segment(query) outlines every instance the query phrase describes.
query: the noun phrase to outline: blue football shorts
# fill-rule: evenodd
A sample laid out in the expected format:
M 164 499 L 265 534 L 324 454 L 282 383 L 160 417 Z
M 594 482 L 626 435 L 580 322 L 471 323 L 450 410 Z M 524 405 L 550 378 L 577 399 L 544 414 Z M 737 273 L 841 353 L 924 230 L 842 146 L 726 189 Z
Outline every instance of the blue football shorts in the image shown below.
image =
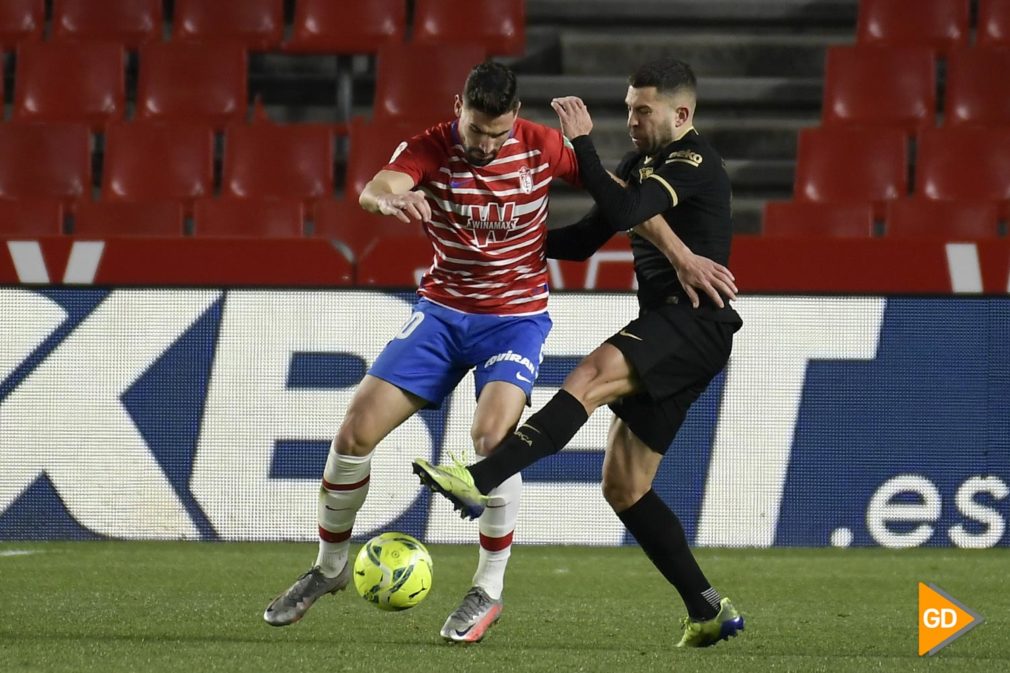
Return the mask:
M 438 408 L 470 369 L 474 369 L 476 393 L 478 397 L 488 381 L 506 381 L 523 389 L 529 406 L 532 389 L 543 355 L 543 346 L 553 322 L 547 312 L 520 316 L 468 314 L 444 307 L 422 298 L 414 306 L 410 317 L 400 332 L 386 345 L 367 373 L 384 380 L 429 402 L 428 408 Z

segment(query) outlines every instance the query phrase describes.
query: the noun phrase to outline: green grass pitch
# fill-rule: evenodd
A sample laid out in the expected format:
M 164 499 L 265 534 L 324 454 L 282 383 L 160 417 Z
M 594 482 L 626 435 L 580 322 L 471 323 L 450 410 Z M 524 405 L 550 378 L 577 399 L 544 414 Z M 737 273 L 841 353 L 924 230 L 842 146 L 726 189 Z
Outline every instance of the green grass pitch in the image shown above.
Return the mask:
M 742 636 L 705 650 L 677 651 L 682 603 L 637 548 L 515 547 L 508 576 L 503 617 L 480 645 L 447 645 L 438 636 L 438 628 L 468 587 L 476 556 L 475 548 L 432 545 L 434 588 L 424 604 L 403 613 L 384 613 L 359 599 L 353 589 L 321 599 L 301 623 L 280 629 L 267 626 L 260 617 L 266 604 L 313 561 L 314 544 L 161 543 L 7 543 L 0 544 L 0 670 L 10 673 L 26 671 L 109 672 L 123 671 L 242 672 L 366 671 L 370 673 L 588 671 L 740 671 L 1009 671 L 1010 659 L 1010 551 L 838 549 L 701 550 L 697 553 L 710 579 L 735 602 L 748 621 Z M 916 656 L 916 588 L 919 581 L 933 582 L 982 615 L 987 621 L 933 657 Z

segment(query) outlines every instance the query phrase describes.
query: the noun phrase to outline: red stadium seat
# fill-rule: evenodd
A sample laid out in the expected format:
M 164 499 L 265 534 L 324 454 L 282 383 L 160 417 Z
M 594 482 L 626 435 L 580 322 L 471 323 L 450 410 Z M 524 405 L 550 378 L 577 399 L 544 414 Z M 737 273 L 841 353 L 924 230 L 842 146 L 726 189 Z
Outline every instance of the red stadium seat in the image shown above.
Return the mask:
M 334 2 L 330 0 L 299 0 L 296 4 L 291 39 L 283 46 L 287 51 L 303 53 L 331 53 L 338 54 L 375 53 L 381 45 L 403 42 L 406 24 L 406 0 L 373 0 L 354 2 Z
M 91 196 L 91 139 L 87 127 L 82 124 L 34 124 L 9 122 L 0 125 L 0 199 L 49 200 L 60 200 L 68 207 L 72 207 L 75 201 Z
M 365 185 L 381 167 L 388 163 L 399 144 L 424 131 L 426 127 L 423 122 L 403 120 L 384 122 L 369 122 L 360 117 L 352 118 L 349 128 L 348 162 L 345 179 L 345 190 L 348 199 L 356 201 Z
M 136 236 L 161 237 L 178 237 L 184 234 L 183 207 L 179 202 L 99 202 L 79 204 L 76 212 L 73 231 L 74 237 L 83 238 L 129 237 Z
M 146 202 L 172 200 L 183 202 L 189 208 L 193 199 L 211 194 L 213 190 L 213 168 L 214 136 L 209 126 L 179 123 L 136 121 L 131 123 L 118 122 L 110 125 L 107 130 L 102 190 L 102 199 L 110 201 L 135 201 Z
M 420 224 L 406 224 L 392 217 L 377 215 L 364 211 L 358 204 L 356 199 L 325 199 L 317 202 L 314 209 L 314 237 L 333 239 L 345 244 L 350 261 L 359 261 L 369 249 L 381 239 L 388 237 L 406 238 L 411 237 L 427 241 L 423 228 Z
M 45 0 L 4 0 L 0 5 L 0 50 L 6 50 L 14 48 L 17 43 L 26 39 L 40 37 L 45 25 Z
M 1010 125 L 1010 90 L 1004 78 L 1010 70 L 1010 47 L 975 47 L 956 50 L 951 52 L 947 65 L 946 106 L 945 124 L 953 126 L 971 124 L 999 126 Z
M 823 120 L 826 125 L 843 123 L 851 124 L 900 126 L 911 134 L 924 127 L 934 125 L 936 116 L 936 85 L 934 52 L 930 48 L 907 47 L 840 46 L 828 48 L 824 93 Z
M 425 126 L 452 119 L 454 97 L 462 92 L 465 80 L 473 67 L 485 59 L 484 48 L 471 44 L 447 45 L 388 45 L 379 50 L 374 110 L 376 120 L 405 119 L 422 120 Z
M 998 211 L 996 203 L 940 201 L 917 198 L 892 201 L 888 203 L 886 215 L 886 235 L 893 237 L 961 239 L 972 240 L 994 238 L 998 236 Z
M 942 52 L 967 43 L 969 31 L 969 0 L 860 0 L 857 23 L 857 43 L 897 46 L 922 46 L 934 48 Z
M 919 136 L 916 170 L 916 190 L 919 196 L 929 199 L 944 200 L 957 200 L 1010 203 L 1010 127 L 979 127 L 966 126 L 942 129 L 927 129 Z
M 25 121 L 79 121 L 87 123 L 96 131 L 100 131 L 108 121 L 122 118 L 125 106 L 125 50 L 116 43 L 92 42 L 83 43 L 61 42 L 26 42 L 19 45 L 17 54 L 14 119 Z
M 221 198 L 217 199 L 207 198 L 196 201 L 194 219 L 194 235 L 206 237 L 250 237 L 263 238 L 302 237 L 304 233 L 304 204 L 299 200 L 253 199 Z
M 58 236 L 62 234 L 63 228 L 63 209 L 60 203 L 53 201 L 22 201 L 0 200 L 0 239 L 6 239 L 23 237 Z
M 222 193 L 239 198 L 262 198 L 299 199 L 309 202 L 332 194 L 334 181 L 334 138 L 333 127 L 321 124 L 297 124 L 283 125 L 270 122 L 260 122 L 246 125 L 232 125 L 226 131 Z
M 162 0 L 53 0 L 52 33 L 55 38 L 100 39 L 120 42 L 132 49 L 148 41 L 162 38 Z
M 883 218 L 884 202 L 906 196 L 908 191 L 908 138 L 900 128 L 835 127 L 802 129 L 799 134 L 794 194 L 795 200 L 828 203 L 873 203 L 875 217 Z
M 142 119 L 191 120 L 207 123 L 220 130 L 227 122 L 244 120 L 247 106 L 247 58 L 245 48 L 238 44 L 225 41 L 214 43 L 180 42 L 162 42 L 146 44 L 140 50 L 136 116 Z
M 173 39 L 207 41 L 215 42 L 221 40 L 236 41 L 254 50 L 269 50 L 278 47 L 283 39 L 284 29 L 283 0 L 215 0 L 211 2 L 204 0 L 175 0 L 173 22 Z
M 422 274 L 432 265 L 434 255 L 430 242 L 414 235 L 406 234 L 401 236 L 389 236 L 381 238 L 365 252 L 357 264 L 356 278 L 358 285 L 370 285 L 388 287 L 416 287 Z
M 868 204 L 850 203 L 846 204 L 805 202 L 799 201 L 766 202 L 762 222 L 762 232 L 764 236 L 773 237 L 862 238 L 874 236 L 874 224 L 872 207 Z
M 1010 0 L 980 0 L 978 7 L 978 12 L 976 42 L 980 45 L 991 45 L 1010 46 Z
M 483 0 L 477 3 L 470 0 L 417 0 L 413 17 L 413 42 L 442 44 L 452 42 L 478 43 L 484 46 L 488 53 L 498 55 L 522 55 L 525 47 L 525 0 Z

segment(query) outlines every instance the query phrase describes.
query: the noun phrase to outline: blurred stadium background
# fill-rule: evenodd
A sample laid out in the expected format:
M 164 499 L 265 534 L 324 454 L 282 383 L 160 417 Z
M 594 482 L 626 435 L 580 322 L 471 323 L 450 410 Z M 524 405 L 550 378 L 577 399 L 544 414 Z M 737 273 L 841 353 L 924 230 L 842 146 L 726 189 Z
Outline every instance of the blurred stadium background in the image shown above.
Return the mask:
M 518 71 L 523 116 L 554 125 L 549 98 L 572 93 L 588 100 L 603 161 L 613 167 L 628 147 L 623 100 L 628 72 L 645 59 L 667 53 L 689 61 L 700 78 L 697 126 L 723 155 L 734 186 L 736 237 L 731 265 L 743 294 L 737 306 L 746 321 L 729 367 L 699 401 L 662 470 L 657 488 L 726 579 L 762 597 L 743 606 L 787 619 L 790 612 L 762 582 L 738 580 L 788 547 L 808 547 L 840 575 L 909 560 L 901 580 L 928 580 L 996 602 L 978 605 L 996 639 L 960 670 L 997 670 L 1007 665 L 1006 583 L 990 587 L 988 569 L 972 581 L 972 563 L 1005 562 L 1010 539 L 1010 118 L 1010 1 L 991 0 L 0 0 L 3 114 L 0 133 L 0 586 L 17 600 L 58 599 L 65 584 L 26 590 L 33 566 L 73 574 L 45 560 L 47 549 L 105 562 L 99 547 L 58 544 L 64 540 L 312 541 L 316 488 L 329 439 L 363 370 L 408 314 L 412 286 L 432 255 L 425 239 L 405 226 L 360 212 L 355 195 L 403 137 L 451 116 L 453 97 L 473 63 L 492 56 Z M 356 528 L 357 540 L 384 529 L 401 529 L 435 544 L 468 542 L 476 530 L 421 493 L 408 468 L 410 458 L 467 451 L 473 391 L 468 382 L 441 408 L 408 422 L 379 448 L 371 494 Z M 603 500 L 597 484 L 608 418 L 600 411 L 566 451 L 529 471 L 517 541 L 531 545 L 589 545 L 605 571 L 611 546 L 638 553 Z M 543 404 L 582 355 L 636 311 L 628 244 L 616 239 L 585 265 L 551 262 L 553 332 L 533 403 Z M 250 605 L 268 600 L 311 546 L 264 546 L 256 562 L 282 565 L 238 588 Z M 815 670 L 837 644 L 829 639 L 800 663 L 740 641 L 742 670 Z M 907 643 L 832 663 L 825 670 L 858 670 L 914 655 L 914 586 L 909 586 Z M 574 221 L 592 204 L 588 197 L 560 184 L 553 193 L 551 226 Z M 41 639 L 12 653 L 24 670 L 55 670 L 68 663 L 33 659 L 49 644 Z M 226 610 L 227 571 L 206 569 L 221 593 L 215 609 Z M 875 599 L 858 581 L 831 601 Z M 436 655 L 429 664 L 444 670 L 473 664 Z M 851 546 L 870 547 L 858 563 L 836 554 Z M 788 564 L 767 582 L 786 582 L 802 570 Z M 85 586 L 66 598 L 75 608 L 89 604 Z M 147 634 L 123 636 L 124 659 Z M 926 547 L 906 558 L 881 548 Z M 27 631 L 7 631 L 8 642 L 28 643 Z

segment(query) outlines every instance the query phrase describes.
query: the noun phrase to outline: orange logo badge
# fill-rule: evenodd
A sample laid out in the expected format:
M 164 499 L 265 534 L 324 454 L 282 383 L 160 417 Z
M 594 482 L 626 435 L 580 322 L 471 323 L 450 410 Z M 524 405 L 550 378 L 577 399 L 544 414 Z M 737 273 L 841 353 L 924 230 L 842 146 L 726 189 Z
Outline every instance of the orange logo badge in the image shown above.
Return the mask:
M 918 656 L 933 655 L 965 633 L 984 621 L 981 616 L 946 593 L 935 585 L 919 582 L 918 587 Z

